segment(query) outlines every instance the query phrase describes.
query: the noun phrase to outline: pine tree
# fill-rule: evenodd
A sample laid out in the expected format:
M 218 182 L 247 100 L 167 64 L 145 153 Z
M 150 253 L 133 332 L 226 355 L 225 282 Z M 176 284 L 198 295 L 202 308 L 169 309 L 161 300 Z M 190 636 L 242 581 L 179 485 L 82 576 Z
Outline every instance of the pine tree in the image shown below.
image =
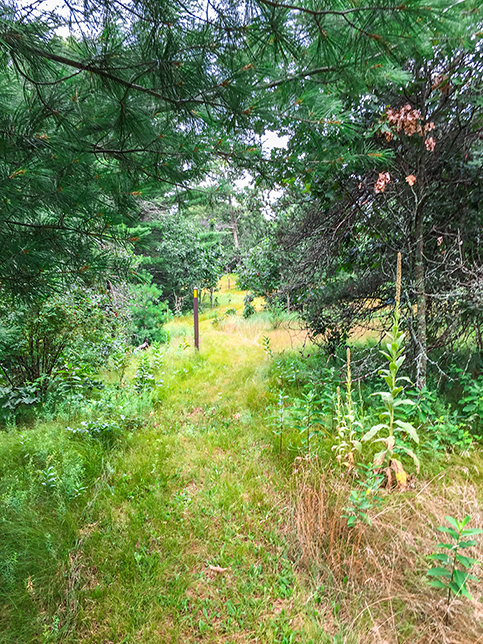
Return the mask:
M 305 248 L 305 254 L 293 273 L 300 278 L 292 284 L 314 332 L 335 343 L 344 341 L 354 326 L 368 321 L 387 307 L 393 275 L 391 267 L 395 253 L 402 249 L 405 266 L 405 304 L 418 386 L 424 386 L 429 353 L 433 350 L 455 346 L 459 339 L 476 332 L 477 341 L 481 346 L 482 280 L 483 276 L 480 248 L 482 218 L 480 195 L 483 176 L 480 141 L 483 125 L 481 106 L 483 60 L 475 33 L 481 27 L 472 12 L 471 17 L 461 14 L 460 24 L 435 38 L 429 48 L 415 47 L 403 70 L 406 80 L 402 84 L 391 82 L 386 87 L 376 86 L 362 98 L 345 102 L 352 117 L 318 145 L 307 143 L 307 159 L 313 169 L 306 183 L 305 203 L 300 217 L 286 239 L 287 246 Z M 328 149 L 335 138 L 341 154 L 339 165 L 323 164 L 322 144 Z M 307 295 L 308 283 L 320 285 Z M 352 123 L 352 137 L 347 124 Z
M 21 295 L 79 279 L 97 280 L 102 270 L 119 271 L 124 254 L 110 251 L 130 236 L 125 227 L 146 181 L 159 181 L 165 189 L 188 185 L 204 173 L 211 159 L 222 158 L 239 167 L 255 170 L 270 183 L 273 169 L 287 166 L 284 158 L 268 163 L 260 154 L 257 136 L 269 128 L 295 132 L 294 145 L 301 146 L 300 130 L 293 124 L 328 127 L 334 111 L 334 95 L 354 94 L 366 86 L 367 74 L 377 82 L 401 76 L 394 56 L 404 57 L 410 41 L 424 42 L 442 14 L 445 2 L 429 7 L 420 0 L 397 6 L 387 0 L 368 0 L 362 8 L 333 0 L 315 6 L 308 0 L 290 6 L 271 0 L 256 0 L 240 4 L 229 0 L 212 3 L 148 0 L 124 3 L 95 1 L 63 4 L 59 10 L 46 1 L 22 6 L 7 1 L 0 11 L 0 71 L 3 91 L 0 106 L 0 162 L 3 199 L 0 212 L 0 231 L 5 242 L 0 251 L 0 285 Z M 299 149 L 294 171 L 299 173 L 303 152 Z M 71 29 L 71 35 L 63 38 L 58 30 Z

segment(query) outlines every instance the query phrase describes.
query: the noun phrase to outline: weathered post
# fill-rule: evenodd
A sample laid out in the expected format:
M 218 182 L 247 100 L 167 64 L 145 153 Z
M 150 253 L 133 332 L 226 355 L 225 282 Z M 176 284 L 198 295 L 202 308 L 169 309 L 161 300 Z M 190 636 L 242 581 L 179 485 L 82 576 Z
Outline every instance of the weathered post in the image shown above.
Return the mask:
M 198 300 L 198 290 L 199 289 L 195 288 L 193 294 L 193 298 L 194 320 L 194 337 L 195 349 L 199 352 L 199 323 Z

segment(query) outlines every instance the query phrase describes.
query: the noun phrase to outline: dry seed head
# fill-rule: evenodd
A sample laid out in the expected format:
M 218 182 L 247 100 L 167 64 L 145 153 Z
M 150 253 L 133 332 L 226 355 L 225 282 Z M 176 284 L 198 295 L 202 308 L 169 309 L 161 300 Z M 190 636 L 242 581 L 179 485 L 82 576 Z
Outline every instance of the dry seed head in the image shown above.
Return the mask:
M 399 307 L 401 292 L 402 271 L 401 262 L 401 253 L 399 252 L 397 256 L 397 266 L 396 289 L 396 306 Z

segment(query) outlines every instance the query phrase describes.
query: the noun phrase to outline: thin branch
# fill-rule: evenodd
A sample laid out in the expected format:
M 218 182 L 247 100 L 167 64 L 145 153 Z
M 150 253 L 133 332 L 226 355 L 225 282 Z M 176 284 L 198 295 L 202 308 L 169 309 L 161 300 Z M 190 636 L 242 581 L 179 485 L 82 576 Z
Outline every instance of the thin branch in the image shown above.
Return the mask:
M 383 6 L 375 7 L 356 7 L 343 10 L 315 10 L 295 5 L 277 2 L 273 0 L 258 0 L 262 3 L 276 8 L 280 8 L 297 11 L 314 16 L 333 15 L 345 16 L 352 13 L 367 11 L 394 11 L 401 10 L 402 6 L 400 5 L 395 5 L 391 7 L 381 7 Z

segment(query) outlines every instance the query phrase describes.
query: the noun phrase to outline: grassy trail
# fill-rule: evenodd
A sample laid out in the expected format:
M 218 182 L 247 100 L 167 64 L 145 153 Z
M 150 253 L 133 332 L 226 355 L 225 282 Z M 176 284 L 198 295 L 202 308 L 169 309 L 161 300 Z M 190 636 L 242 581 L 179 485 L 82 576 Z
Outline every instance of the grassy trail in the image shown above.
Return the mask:
M 171 344 L 164 358 L 160 407 L 150 415 L 146 428 L 132 436 L 129 449 L 118 457 L 107 480 L 91 506 L 69 566 L 67 587 L 77 587 L 74 600 L 64 596 L 60 613 L 75 615 L 76 627 L 61 637 L 62 641 L 95 644 L 197 642 L 320 642 L 309 637 L 312 621 L 304 606 L 308 598 L 296 581 L 292 548 L 291 508 L 287 495 L 289 475 L 274 452 L 274 439 L 266 424 L 268 359 L 261 345 L 266 334 L 277 349 L 301 340 L 296 333 L 280 330 L 270 332 L 267 321 L 246 322 L 240 318 L 243 293 L 224 289 L 220 295 L 220 308 L 200 318 L 200 355 L 193 355 L 191 317 L 171 322 Z M 239 316 L 218 320 L 226 308 L 236 308 Z

